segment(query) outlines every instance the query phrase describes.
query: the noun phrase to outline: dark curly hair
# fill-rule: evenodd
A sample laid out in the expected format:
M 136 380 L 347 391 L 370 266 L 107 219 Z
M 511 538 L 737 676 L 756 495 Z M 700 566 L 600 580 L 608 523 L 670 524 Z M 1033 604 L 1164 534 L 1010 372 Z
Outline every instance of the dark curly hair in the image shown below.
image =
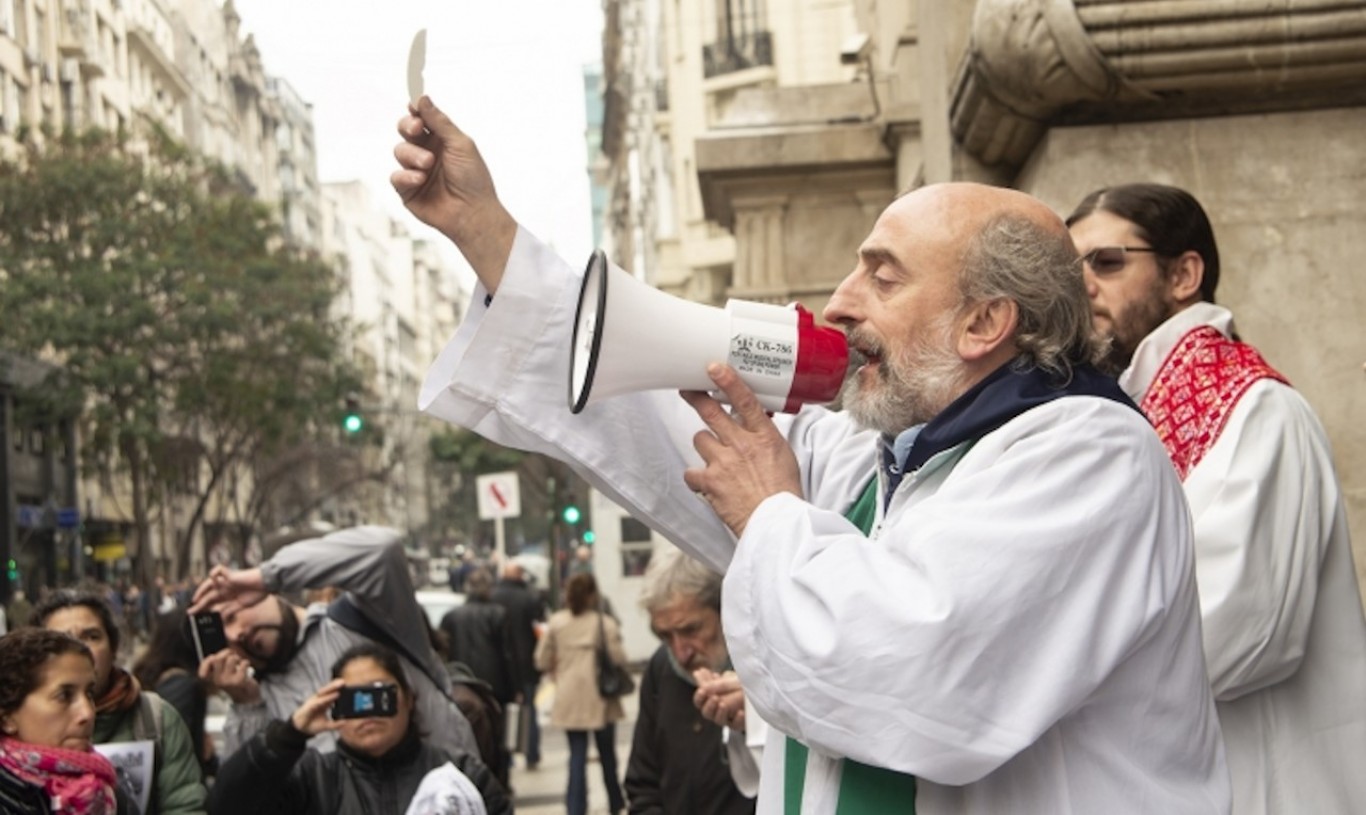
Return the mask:
M 191 640 L 186 633 L 189 624 L 184 610 L 178 608 L 158 615 L 149 643 L 135 663 L 132 672 L 144 689 L 154 690 L 161 676 L 168 670 L 175 668 L 183 669 L 192 676 L 197 675 L 198 659 Z
M 104 599 L 93 593 L 75 590 L 62 590 L 54 592 L 34 607 L 32 619 L 32 624 L 43 628 L 53 614 L 64 609 L 76 607 L 84 607 L 89 609 L 99 617 L 113 653 L 117 654 L 120 642 L 120 630 L 110 607 Z
M 42 678 L 42 669 L 52 658 L 66 654 L 79 654 L 94 663 L 92 653 L 83 643 L 64 633 L 38 628 L 21 628 L 0 638 L 0 716 L 8 716 L 22 706 L 25 698 L 37 688 Z

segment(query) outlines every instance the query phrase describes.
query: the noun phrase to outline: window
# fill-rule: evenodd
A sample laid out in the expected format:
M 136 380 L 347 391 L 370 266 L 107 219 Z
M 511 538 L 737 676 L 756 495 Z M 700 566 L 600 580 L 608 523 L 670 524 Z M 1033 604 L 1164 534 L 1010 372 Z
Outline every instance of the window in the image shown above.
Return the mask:
M 644 523 L 630 516 L 623 516 L 620 520 L 621 542 L 622 572 L 623 576 L 638 576 L 643 574 L 653 552 L 652 532 Z
M 715 0 L 716 40 L 703 47 L 704 76 L 709 78 L 758 66 L 773 65 L 771 33 L 764 28 L 765 15 L 764 0 Z

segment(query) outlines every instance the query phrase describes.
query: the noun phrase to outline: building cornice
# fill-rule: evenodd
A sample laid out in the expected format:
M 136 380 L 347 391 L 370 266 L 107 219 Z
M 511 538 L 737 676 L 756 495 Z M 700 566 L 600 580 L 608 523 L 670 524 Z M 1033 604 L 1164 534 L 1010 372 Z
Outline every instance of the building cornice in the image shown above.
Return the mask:
M 1357 0 L 1155 0 L 1139 3 L 1122 0 L 979 0 L 974 15 L 970 45 L 955 79 L 950 114 L 953 135 L 966 151 L 987 165 L 1021 166 L 1049 126 L 1341 107 L 1366 104 L 1366 5 Z

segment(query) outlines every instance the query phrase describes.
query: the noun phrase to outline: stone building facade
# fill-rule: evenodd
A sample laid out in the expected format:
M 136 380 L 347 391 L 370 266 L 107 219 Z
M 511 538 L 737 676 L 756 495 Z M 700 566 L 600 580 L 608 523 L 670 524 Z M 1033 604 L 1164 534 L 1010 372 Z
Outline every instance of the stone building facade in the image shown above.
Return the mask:
M 1239 328 L 1311 401 L 1330 434 L 1356 537 L 1358 570 L 1366 576 L 1366 347 L 1366 279 L 1355 266 L 1366 251 L 1366 140 L 1366 5 L 1358 0 L 1128 2 L 1124 0 L 848 0 L 670 0 L 658 33 L 668 81 L 668 117 L 656 128 L 668 140 L 679 237 L 661 237 L 657 284 L 693 298 L 716 303 L 730 296 L 776 301 L 800 300 L 817 310 L 853 264 L 853 251 L 879 212 L 899 190 L 944 180 L 977 180 L 1025 189 L 1065 214 L 1087 191 L 1115 183 L 1150 179 L 1188 188 L 1208 207 L 1225 262 L 1218 299 L 1236 313 Z

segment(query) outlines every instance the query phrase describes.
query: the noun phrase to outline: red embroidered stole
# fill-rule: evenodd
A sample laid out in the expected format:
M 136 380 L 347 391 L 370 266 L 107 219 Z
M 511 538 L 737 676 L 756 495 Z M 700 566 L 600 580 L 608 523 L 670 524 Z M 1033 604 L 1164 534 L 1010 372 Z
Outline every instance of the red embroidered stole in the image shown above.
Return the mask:
M 1218 439 L 1234 407 L 1249 387 L 1265 377 L 1289 384 L 1285 377 L 1271 367 L 1252 346 L 1228 338 L 1212 326 L 1199 326 L 1183 336 L 1165 359 L 1139 406 L 1156 430 L 1183 481 Z

